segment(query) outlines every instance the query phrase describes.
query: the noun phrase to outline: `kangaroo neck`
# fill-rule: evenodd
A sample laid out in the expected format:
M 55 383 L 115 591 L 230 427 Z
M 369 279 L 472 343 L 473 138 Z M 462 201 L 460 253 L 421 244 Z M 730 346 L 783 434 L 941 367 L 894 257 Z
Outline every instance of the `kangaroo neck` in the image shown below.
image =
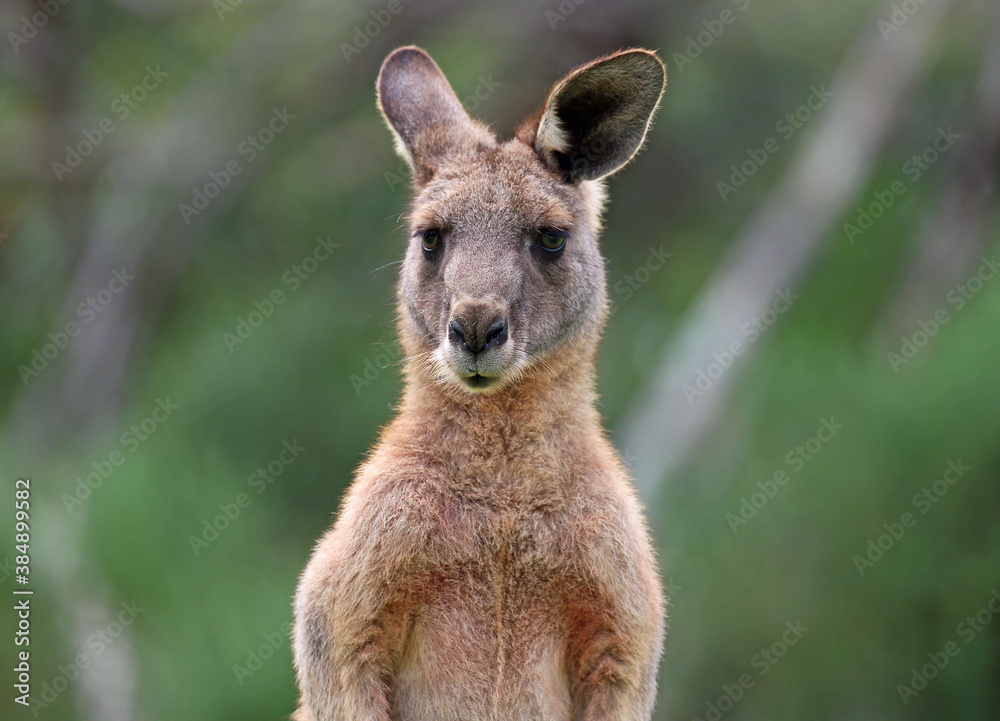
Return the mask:
M 603 436 L 597 411 L 593 363 L 586 363 L 562 368 L 546 374 L 530 374 L 519 382 L 490 393 L 475 393 L 418 377 L 408 377 L 398 418 L 401 438 L 409 446 L 423 448 L 428 455 L 455 469 L 455 473 L 484 476 L 503 475 L 505 469 L 532 467 L 540 472 L 567 465 L 580 448 L 597 443 L 596 439 Z

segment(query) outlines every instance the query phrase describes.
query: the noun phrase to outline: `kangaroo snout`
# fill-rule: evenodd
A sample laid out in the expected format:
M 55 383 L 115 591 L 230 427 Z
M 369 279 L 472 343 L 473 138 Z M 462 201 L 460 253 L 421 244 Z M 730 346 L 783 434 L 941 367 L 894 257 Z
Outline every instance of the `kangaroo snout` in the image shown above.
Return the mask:
M 505 318 L 488 311 L 487 312 L 469 313 L 453 316 L 449 324 L 449 340 L 457 346 L 474 354 L 493 348 L 497 348 L 503 345 L 508 339 L 508 324 Z
M 467 388 L 483 391 L 495 386 L 497 381 L 509 370 L 509 347 L 507 343 L 510 337 L 508 313 L 500 304 L 464 301 L 457 304 L 450 315 L 446 331 L 446 339 L 443 344 L 448 365 Z

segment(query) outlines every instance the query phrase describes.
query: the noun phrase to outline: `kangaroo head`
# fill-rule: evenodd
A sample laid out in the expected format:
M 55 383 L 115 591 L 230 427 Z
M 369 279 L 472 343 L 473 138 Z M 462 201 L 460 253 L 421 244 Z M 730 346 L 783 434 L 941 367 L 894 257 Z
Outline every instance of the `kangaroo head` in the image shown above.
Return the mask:
M 580 67 L 555 85 L 540 112 L 520 128 L 514 139 L 501 143 L 488 128 L 469 116 L 436 63 L 419 47 L 403 47 L 390 54 L 384 62 L 377 83 L 379 106 L 395 137 L 397 150 L 412 168 L 414 195 L 409 216 L 410 238 L 403 263 L 398 292 L 402 341 L 412 369 L 433 381 L 472 392 L 488 392 L 514 384 L 534 373 L 557 373 L 567 360 L 594 348 L 606 315 L 605 264 L 597 246 L 604 195 L 601 179 L 619 169 L 639 150 L 665 84 L 665 68 L 653 52 L 636 49 L 622 51 Z

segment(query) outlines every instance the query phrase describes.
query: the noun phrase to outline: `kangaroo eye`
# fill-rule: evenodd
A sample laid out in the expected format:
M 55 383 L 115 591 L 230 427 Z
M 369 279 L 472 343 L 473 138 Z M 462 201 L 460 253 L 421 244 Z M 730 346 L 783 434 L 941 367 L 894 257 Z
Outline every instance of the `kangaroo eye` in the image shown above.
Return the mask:
M 422 246 L 425 251 L 431 252 L 440 247 L 442 243 L 441 231 L 433 228 L 425 230 L 420 233 Z
M 563 230 L 555 228 L 543 228 L 538 230 L 535 241 L 538 246 L 551 253 L 557 253 L 563 250 L 565 246 L 568 234 Z

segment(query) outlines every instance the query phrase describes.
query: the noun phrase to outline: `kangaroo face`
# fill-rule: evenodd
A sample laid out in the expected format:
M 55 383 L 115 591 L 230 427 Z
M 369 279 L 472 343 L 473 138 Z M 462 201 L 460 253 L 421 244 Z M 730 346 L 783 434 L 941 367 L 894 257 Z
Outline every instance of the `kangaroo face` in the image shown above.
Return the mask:
M 410 220 L 411 235 L 402 271 L 401 294 L 406 316 L 438 379 L 452 378 L 472 391 L 486 391 L 517 378 L 580 333 L 596 332 L 605 308 L 604 268 L 588 208 L 599 204 L 599 196 L 557 181 L 533 151 L 518 140 L 480 153 L 475 159 L 453 168 L 442 168 L 417 194 Z
M 540 116 L 522 126 L 516 138 L 501 145 L 487 128 L 469 118 L 433 60 L 418 48 L 401 48 L 386 58 L 378 82 L 380 106 L 396 137 L 398 149 L 414 170 L 414 197 L 409 218 L 410 236 L 401 274 L 399 292 L 404 348 L 418 370 L 433 380 L 473 392 L 489 392 L 517 382 L 532 372 L 552 372 L 564 347 L 580 340 L 596 343 L 607 305 L 604 265 L 597 243 L 603 199 L 601 178 L 624 164 L 639 149 L 665 80 L 661 62 L 648 51 L 626 51 L 580 68 L 554 87 Z

